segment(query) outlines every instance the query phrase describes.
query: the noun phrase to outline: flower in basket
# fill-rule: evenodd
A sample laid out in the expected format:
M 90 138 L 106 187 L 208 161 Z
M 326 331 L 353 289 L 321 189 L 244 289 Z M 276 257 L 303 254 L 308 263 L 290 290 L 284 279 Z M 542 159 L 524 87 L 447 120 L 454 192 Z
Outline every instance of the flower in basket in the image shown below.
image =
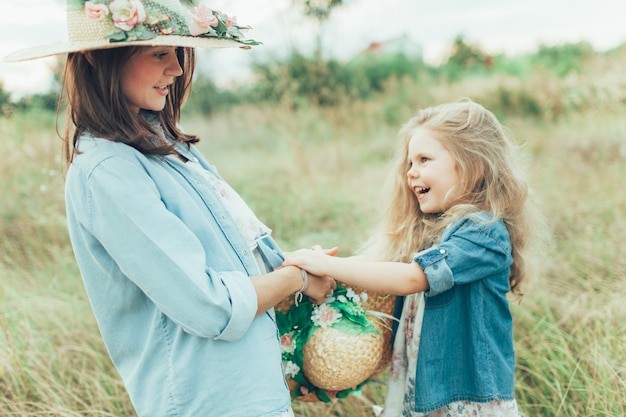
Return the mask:
M 307 300 L 291 306 L 286 312 L 276 311 L 285 376 L 291 381 L 292 397 L 297 398 L 314 395 L 320 400 L 327 402 L 335 398 L 343 398 L 352 393 L 359 393 L 362 386 L 373 373 L 382 358 L 383 342 L 381 320 L 363 308 L 362 303 L 367 300 L 367 293 L 358 294 L 352 289 L 338 285 L 331 296 L 326 298 L 322 304 L 316 305 Z
M 314 325 L 324 328 L 330 327 L 334 324 L 339 322 L 342 318 L 342 314 L 339 309 L 331 306 L 325 302 L 319 306 L 313 309 L 313 311 L 311 319 Z

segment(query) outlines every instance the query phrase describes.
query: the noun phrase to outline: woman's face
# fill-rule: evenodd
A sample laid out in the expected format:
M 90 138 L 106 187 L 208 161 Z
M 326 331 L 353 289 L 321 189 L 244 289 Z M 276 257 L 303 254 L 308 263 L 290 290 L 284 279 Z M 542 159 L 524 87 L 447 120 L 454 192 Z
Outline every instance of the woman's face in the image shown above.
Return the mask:
M 432 214 L 441 213 L 448 209 L 446 205 L 446 199 L 454 188 L 460 183 L 460 178 L 455 161 L 447 150 L 427 129 L 418 128 L 409 141 L 407 160 L 409 165 L 407 173 L 407 179 L 408 185 L 417 198 L 422 212 Z
M 157 46 L 155 47 L 144 47 L 130 57 L 122 67 L 121 86 L 122 92 L 133 112 L 137 112 L 141 109 L 155 111 L 163 110 L 170 87 L 176 78 L 183 74 L 177 55 L 177 47 L 165 46 Z

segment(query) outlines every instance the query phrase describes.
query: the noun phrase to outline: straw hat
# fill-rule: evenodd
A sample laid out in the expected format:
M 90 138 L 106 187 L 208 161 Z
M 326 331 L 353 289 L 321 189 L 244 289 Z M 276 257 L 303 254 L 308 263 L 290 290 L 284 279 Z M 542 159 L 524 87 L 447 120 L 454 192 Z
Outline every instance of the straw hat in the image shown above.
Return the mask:
M 242 31 L 251 28 L 238 25 L 234 17 L 230 17 L 203 4 L 191 9 L 182 6 L 179 0 L 67 0 L 67 24 L 68 42 L 34 47 L 13 52 L 3 59 L 8 62 L 21 61 L 74 52 L 130 46 L 173 46 L 203 48 L 219 48 L 238 47 L 247 49 L 261 43 L 244 37 Z
M 322 400 L 330 401 L 329 395 L 346 395 L 355 391 L 370 378 L 377 376 L 386 370 L 390 364 L 392 347 L 391 317 L 394 313 L 396 297 L 374 292 L 366 292 L 356 287 L 351 288 L 340 284 L 332 296 L 319 306 L 311 306 L 309 300 L 295 307 L 292 297 L 288 297 L 276 306 L 278 324 L 281 335 L 281 345 L 291 345 L 291 350 L 287 351 L 283 348 L 283 360 L 294 361 L 302 370 L 290 363 L 286 368 L 286 379 L 293 396 L 300 401 L 311 402 Z M 360 317 L 346 317 L 359 309 L 363 311 L 366 322 L 361 321 L 362 330 L 355 326 L 353 320 Z M 323 316 L 333 324 L 322 325 L 319 318 Z M 332 319 L 332 315 L 338 312 L 333 307 L 339 307 L 339 320 Z M 345 323 L 340 323 L 346 320 L 351 322 L 349 331 L 345 331 Z M 366 294 L 361 301 L 352 301 Z M 337 303 L 344 304 L 343 309 Z M 290 338 L 296 339 L 292 344 Z
M 372 376 L 382 358 L 384 347 L 384 339 L 381 331 L 384 327 L 374 319 L 372 323 L 380 333 L 371 332 L 359 334 L 349 334 L 330 327 L 317 329 L 303 348 L 304 377 L 315 386 L 330 391 L 339 391 L 355 387 Z

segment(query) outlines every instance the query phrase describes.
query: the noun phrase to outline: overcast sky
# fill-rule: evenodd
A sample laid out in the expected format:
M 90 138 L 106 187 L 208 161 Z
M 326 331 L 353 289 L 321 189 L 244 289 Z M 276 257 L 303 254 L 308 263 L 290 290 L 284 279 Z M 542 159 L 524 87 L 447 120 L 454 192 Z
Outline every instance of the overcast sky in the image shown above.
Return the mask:
M 455 36 L 462 34 L 468 41 L 479 44 L 487 52 L 513 54 L 536 49 L 539 44 L 557 44 L 586 40 L 599 50 L 608 49 L 626 42 L 626 2 L 618 0 L 396 0 L 345 0 L 345 5 L 335 10 L 331 18 L 322 29 L 322 40 L 325 53 L 335 58 L 348 59 L 375 41 L 384 41 L 404 36 L 423 51 L 425 59 L 436 63 L 448 49 Z M 264 45 L 251 51 L 227 50 L 201 52 L 202 69 L 220 82 L 236 81 L 249 75 L 248 67 L 250 60 L 260 60 L 286 53 L 294 48 L 310 51 L 318 30 L 316 23 L 303 17 L 292 0 L 206 0 L 207 4 L 236 16 L 241 24 L 250 24 L 254 29 L 248 36 L 263 41 Z M 62 42 L 66 39 L 64 0 L 0 0 L 0 56 L 20 48 L 48 43 Z M 0 63 L 0 78 L 6 90 L 20 94 L 47 90 L 50 80 L 49 59 L 19 63 Z

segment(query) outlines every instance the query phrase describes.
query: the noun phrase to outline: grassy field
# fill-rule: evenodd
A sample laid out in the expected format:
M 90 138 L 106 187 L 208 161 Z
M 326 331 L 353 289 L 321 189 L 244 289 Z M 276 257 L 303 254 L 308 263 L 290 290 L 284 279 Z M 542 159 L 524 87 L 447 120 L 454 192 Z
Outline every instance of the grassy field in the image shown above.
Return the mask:
M 617 417 L 626 415 L 626 192 L 626 108 L 623 100 L 610 100 L 610 104 L 569 112 L 557 118 L 502 118 L 523 148 L 535 197 L 542 205 L 552 239 L 540 279 L 533 283 L 521 303 L 513 305 L 517 358 L 517 399 L 526 416 Z M 54 131 L 54 115 L 31 112 L 0 120 L 0 152 L 4 157 L 0 169 L 0 366 L 0 416 L 134 416 L 123 387 L 104 350 L 75 265 L 65 227 L 63 196 L 63 164 L 59 158 L 61 144 Z M 272 108 L 238 107 L 235 111 L 205 119 L 195 117 L 185 123 L 186 130 L 200 134 L 202 150 L 272 229 L 285 250 L 313 244 L 339 245 L 343 256 L 351 253 L 367 235 L 376 218 L 379 191 L 399 127 L 418 107 L 469 96 L 480 102 L 485 95 L 477 83 L 418 90 L 398 85 L 378 100 L 365 103 L 356 102 L 334 109 L 277 107 Z M 295 403 L 296 414 L 301 417 L 336 416 L 371 417 L 370 405 L 383 403 L 385 376 L 367 385 L 363 395 L 327 403 Z M 500 115 L 506 109 L 492 108 Z

